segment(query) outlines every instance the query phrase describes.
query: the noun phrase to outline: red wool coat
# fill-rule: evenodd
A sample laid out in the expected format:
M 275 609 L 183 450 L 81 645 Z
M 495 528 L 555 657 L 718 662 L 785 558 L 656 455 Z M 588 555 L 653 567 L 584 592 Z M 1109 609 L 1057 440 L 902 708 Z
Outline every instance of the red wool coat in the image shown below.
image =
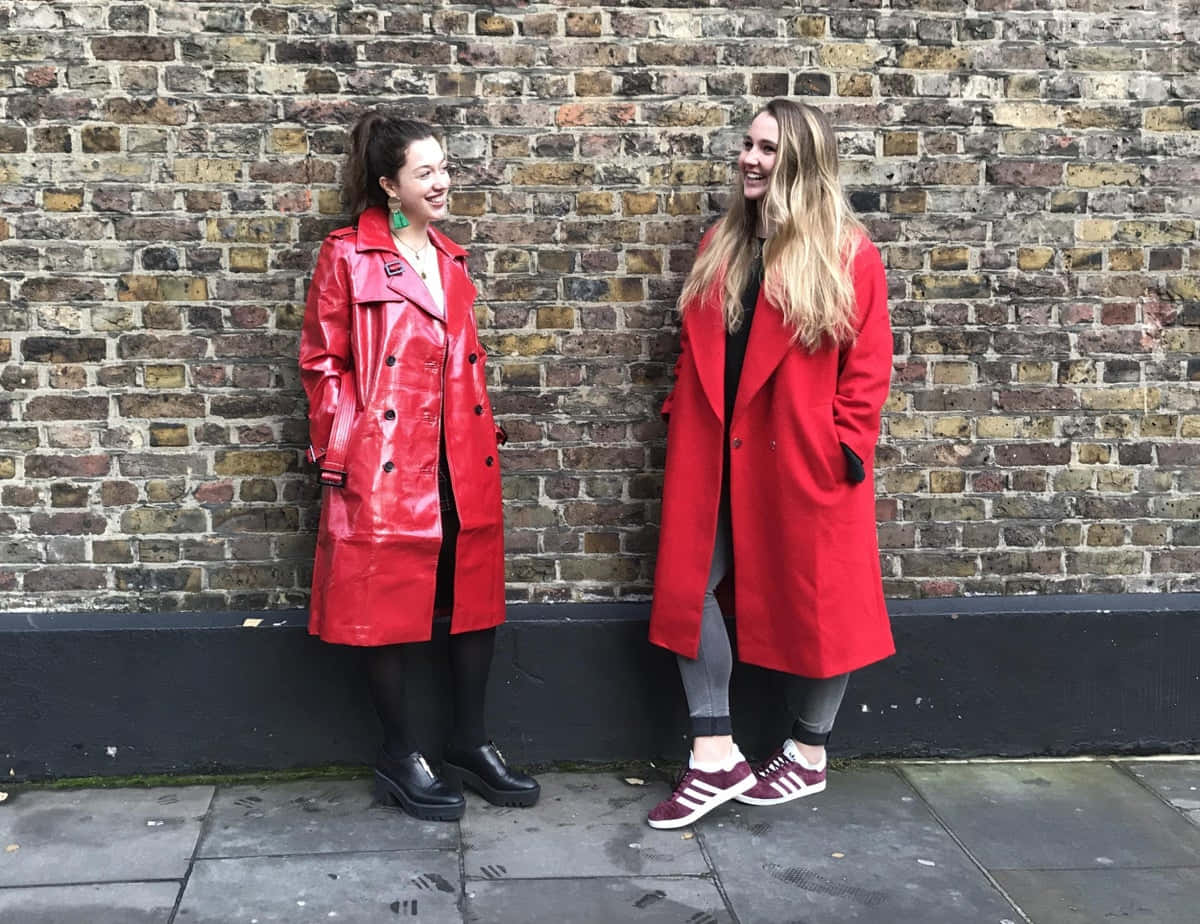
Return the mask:
M 847 672 L 893 654 L 894 648 L 882 591 L 874 504 L 873 460 L 882 406 L 888 394 L 893 357 L 884 269 L 876 247 L 864 238 L 854 260 L 857 339 L 845 348 L 827 345 L 812 353 L 791 344 L 779 310 L 760 291 L 730 427 L 730 484 L 733 548 L 732 593 L 739 660 L 817 679 Z M 684 319 L 674 387 L 662 410 L 669 420 L 662 519 L 650 629 L 650 641 L 688 657 L 697 657 L 704 594 L 714 544 L 723 466 L 725 333 L 717 285 Z M 855 485 L 847 481 L 843 442 L 865 463 L 867 479 Z
M 504 560 L 498 434 L 485 386 L 486 353 L 480 344 L 472 307 L 477 292 L 465 269 L 466 251 L 431 229 L 445 294 L 445 313 L 437 308 L 418 273 L 399 259 L 383 208 L 363 212 L 356 226 L 335 231 L 323 243 L 309 290 L 300 346 L 301 378 L 310 403 L 310 456 L 319 460 L 328 444 L 334 415 L 342 396 L 354 401 L 344 487 L 325 487 L 314 568 L 309 631 L 327 641 L 355 645 L 378 645 L 424 640 L 431 637 L 437 565 L 442 536 L 438 488 L 439 439 L 444 421 L 447 460 L 461 526 L 456 548 L 452 632 L 491 628 L 504 620 Z

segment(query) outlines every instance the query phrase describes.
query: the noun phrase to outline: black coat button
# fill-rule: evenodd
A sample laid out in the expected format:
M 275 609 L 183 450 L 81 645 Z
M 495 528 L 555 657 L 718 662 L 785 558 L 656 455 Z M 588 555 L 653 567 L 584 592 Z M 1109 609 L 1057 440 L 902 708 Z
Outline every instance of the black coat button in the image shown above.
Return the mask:
M 471 353 L 468 357 L 468 362 L 472 364 L 476 363 L 478 358 L 476 353 Z
M 475 405 L 474 411 L 476 415 L 482 415 L 484 410 L 482 405 Z
M 485 464 L 490 467 L 494 465 L 494 458 L 491 456 L 487 456 L 485 462 Z
M 396 411 L 389 409 L 385 412 L 384 416 L 386 420 L 394 420 L 396 416 Z
M 732 446 L 736 449 L 742 447 L 742 440 L 739 438 L 734 438 L 732 442 Z
M 387 366 L 391 367 L 396 364 L 396 360 L 395 356 L 389 355 L 385 361 Z
M 395 466 L 393 462 L 389 460 L 383 464 L 383 470 L 389 473 L 393 471 Z

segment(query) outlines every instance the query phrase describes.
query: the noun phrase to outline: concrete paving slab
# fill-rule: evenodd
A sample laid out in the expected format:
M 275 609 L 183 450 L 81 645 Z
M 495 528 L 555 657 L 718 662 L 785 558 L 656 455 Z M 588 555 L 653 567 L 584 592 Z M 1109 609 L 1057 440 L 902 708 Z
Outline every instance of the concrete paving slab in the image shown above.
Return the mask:
M 737 916 L 743 921 L 798 922 L 853 921 L 886 924 L 958 924 L 965 922 L 1015 922 L 1020 916 L 930 814 L 912 788 L 892 769 L 873 767 L 830 773 L 827 791 L 775 807 L 738 806 L 724 822 L 701 821 L 697 828 Z
M 179 892 L 179 883 L 114 883 L 108 884 L 0 889 L 0 920 L 17 924 L 167 924 Z
M 315 780 L 293 783 L 220 787 L 217 791 L 198 853 L 203 858 L 267 855 L 317 854 L 356 851 L 457 848 L 459 839 L 457 824 L 422 822 L 395 809 L 375 804 L 370 780 L 332 781 Z
M 1168 869 L 1048 870 L 1009 870 L 996 873 L 997 879 L 1036 924 L 1092 924 L 1103 921 L 1119 921 L 1123 924 L 1194 924 L 1200 916 L 1200 868 L 1174 868 Z
M 465 921 L 471 924 L 611 924 L 618 921 L 639 924 L 726 924 L 732 920 L 713 881 L 703 878 L 669 878 L 618 879 L 598 878 L 594 879 L 559 879 L 498 882 L 471 882 L 468 887 Z
M 1196 824 L 1200 826 L 1200 760 L 1188 761 L 1138 762 L 1125 765 L 1124 768 L 1133 774 Z
M 538 776 L 543 790 L 537 807 L 529 809 L 495 807 L 469 794 L 467 811 L 461 824 L 467 877 L 483 879 L 614 876 L 701 875 L 708 869 L 695 838 L 685 839 L 682 831 L 656 831 L 645 824 L 646 813 L 670 792 L 663 783 L 632 786 L 616 775 L 555 773 Z
M 0 882 L 0 886 L 86 883 L 183 878 L 201 830 L 201 822 L 213 796 L 213 786 L 169 788 L 58 791 L 26 790 L 15 794 L 0 807 Z
M 459 924 L 462 917 L 456 906 L 461 892 L 458 852 L 451 850 L 417 850 L 407 851 L 291 857 L 198 860 L 188 881 L 175 924 L 328 924 L 339 921 L 360 924 L 418 919 L 423 924 Z
M 1109 763 L 1003 763 L 983 764 L 928 764 L 903 766 L 906 775 L 971 852 L 989 869 L 1072 869 L 1200 865 L 1200 831 Z

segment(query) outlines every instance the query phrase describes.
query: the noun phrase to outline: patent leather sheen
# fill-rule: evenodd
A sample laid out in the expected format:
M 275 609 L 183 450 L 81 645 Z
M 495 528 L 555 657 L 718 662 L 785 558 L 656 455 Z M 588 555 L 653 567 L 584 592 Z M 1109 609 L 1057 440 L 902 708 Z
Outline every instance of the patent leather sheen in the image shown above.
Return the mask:
M 309 401 L 310 459 L 323 457 L 339 401 L 353 401 L 353 416 L 346 447 L 344 486 L 324 488 L 313 578 L 309 631 L 327 641 L 355 645 L 379 645 L 424 640 L 431 636 L 438 557 L 442 539 L 437 471 L 443 425 L 447 461 L 461 528 L 456 545 L 452 632 L 486 629 L 504 621 L 503 525 L 497 428 L 486 387 L 486 353 L 480 343 L 472 308 L 477 292 L 466 271 L 466 251 L 431 228 L 445 295 L 445 309 L 440 311 L 416 271 L 396 251 L 384 209 L 368 209 L 355 226 L 334 231 L 322 244 L 308 294 L 300 348 L 301 378 Z

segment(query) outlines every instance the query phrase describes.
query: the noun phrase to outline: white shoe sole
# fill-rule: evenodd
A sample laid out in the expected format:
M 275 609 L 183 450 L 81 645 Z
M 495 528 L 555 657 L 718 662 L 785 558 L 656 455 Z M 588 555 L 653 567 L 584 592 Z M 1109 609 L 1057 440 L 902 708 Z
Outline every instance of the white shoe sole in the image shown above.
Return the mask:
M 736 796 L 735 800 L 743 804 L 758 805 L 778 805 L 821 792 L 826 788 L 826 780 L 821 782 L 808 786 L 778 797 L 765 799 L 743 795 Z
M 685 816 L 676 819 L 656 820 L 646 819 L 650 827 L 657 829 L 674 829 L 689 826 L 719 806 L 739 797 L 757 783 L 757 778 L 752 772 L 741 782 L 718 794 L 713 795 L 712 799 Z

